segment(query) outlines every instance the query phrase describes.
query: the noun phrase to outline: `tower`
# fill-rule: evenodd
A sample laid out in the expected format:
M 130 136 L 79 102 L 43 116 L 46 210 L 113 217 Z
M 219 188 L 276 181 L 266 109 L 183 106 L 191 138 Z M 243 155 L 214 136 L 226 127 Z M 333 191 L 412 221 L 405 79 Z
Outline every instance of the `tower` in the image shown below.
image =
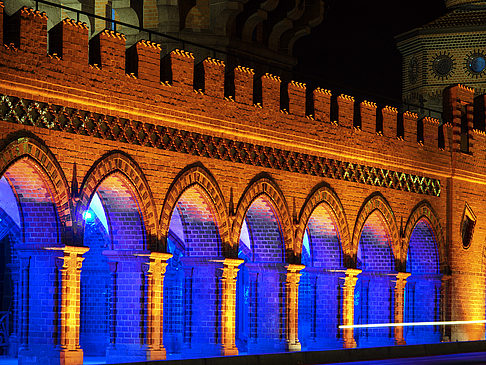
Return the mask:
M 405 105 L 410 109 L 416 111 L 420 114 L 439 117 L 442 110 L 442 92 L 448 85 L 459 83 L 475 89 L 477 95 L 486 92 L 486 1 L 472 0 L 446 0 L 447 13 L 439 18 L 420 27 L 397 36 L 397 45 L 402 57 L 402 98 Z

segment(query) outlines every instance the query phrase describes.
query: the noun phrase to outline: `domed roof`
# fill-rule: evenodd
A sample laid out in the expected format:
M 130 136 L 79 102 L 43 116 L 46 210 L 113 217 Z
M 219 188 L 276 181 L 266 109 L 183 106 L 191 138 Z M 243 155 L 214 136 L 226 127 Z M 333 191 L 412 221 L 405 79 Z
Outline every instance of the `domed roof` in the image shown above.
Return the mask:
M 466 6 L 486 6 L 486 1 L 484 0 L 445 0 L 446 6 L 448 8 L 452 8 Z

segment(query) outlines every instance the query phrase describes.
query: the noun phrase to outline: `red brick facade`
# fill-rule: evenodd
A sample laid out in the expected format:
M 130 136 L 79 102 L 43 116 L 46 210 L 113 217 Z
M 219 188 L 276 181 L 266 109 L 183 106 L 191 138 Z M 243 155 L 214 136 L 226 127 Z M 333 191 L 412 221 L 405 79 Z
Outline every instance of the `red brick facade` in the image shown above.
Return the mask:
M 290 349 L 297 349 L 296 328 L 298 274 L 304 234 L 314 209 L 322 204 L 330 213 L 341 243 L 345 269 L 355 269 L 361 233 L 371 216 L 385 228 L 393 256 L 394 272 L 405 272 L 408 244 L 416 223 L 425 217 L 437 243 L 443 280 L 441 314 L 443 320 L 484 320 L 485 306 L 485 203 L 486 133 L 472 127 L 485 124 L 483 120 L 472 121 L 474 91 L 459 85 L 445 91 L 446 124 L 424 118 L 422 134 L 415 114 L 406 112 L 402 116 L 391 106 L 381 109 L 371 102 L 357 103 L 352 97 L 341 95 L 335 98 L 323 88 L 306 95 L 304 85 L 293 82 L 287 86 L 288 104 L 280 100 L 281 79 L 268 74 L 256 79 L 252 71 L 239 66 L 234 73 L 234 91 L 224 89 L 225 65 L 218 60 L 208 60 L 197 68 L 190 53 L 175 50 L 160 62 L 160 46 L 142 41 L 125 54 L 124 36 L 107 30 L 89 42 L 85 26 L 66 19 L 59 26 L 61 50 L 56 56 L 47 52 L 46 16 L 24 8 L 10 19 L 11 34 L 0 34 L 6 46 L 0 49 L 0 176 L 5 176 L 14 188 L 18 179 L 37 184 L 38 192 L 51 208 L 52 224 L 59 224 L 59 239 L 49 238 L 49 246 L 83 246 L 84 214 L 96 190 L 107 206 L 112 224 L 121 219 L 131 222 L 120 235 L 128 235 L 143 227 L 143 242 L 111 237 L 131 246 L 126 248 L 145 254 L 165 253 L 170 221 L 175 208 L 190 230 L 209 221 L 208 236 L 218 233 L 222 249 L 213 255 L 222 261 L 206 271 L 225 269 L 222 281 L 212 283 L 211 290 L 228 291 L 222 306 L 225 318 L 234 320 L 235 262 L 223 264 L 223 259 L 236 259 L 241 229 L 246 216 L 250 232 L 261 236 L 269 228 L 272 242 L 282 241 L 283 262 L 279 269 L 272 269 L 272 281 L 287 299 L 281 325 Z M 148 298 L 154 313 L 161 313 L 165 258 L 151 256 L 147 288 L 157 287 Z M 82 249 L 64 249 L 62 285 L 73 282 L 79 289 L 79 275 L 71 266 L 81 262 Z M 163 322 L 151 318 L 148 358 L 164 357 L 165 353 L 160 337 Z M 463 249 L 461 229 L 466 202 L 477 218 L 470 248 Z M 484 339 L 484 325 L 453 326 L 451 339 L 464 340 Z M 350 308 L 357 270 L 346 276 L 343 323 L 349 324 L 354 312 Z M 216 340 L 228 354 L 234 353 L 234 326 L 224 329 Z M 80 351 L 77 338 L 64 338 L 59 342 L 66 353 Z M 36 220 L 28 211 L 29 192 L 20 193 L 25 223 Z M 79 328 L 79 319 L 71 321 L 62 315 L 61 334 L 70 333 L 66 328 Z M 398 294 L 393 294 L 395 284 L 390 282 L 390 295 L 403 300 L 403 284 L 397 285 Z M 117 278 L 141 286 L 143 277 Z M 26 227 L 24 239 L 42 243 Z M 130 265 L 117 256 L 108 259 L 121 265 Z M 345 332 L 345 342 L 352 345 L 352 333 Z M 262 249 L 266 255 L 275 256 L 277 251 Z M 461 128 L 461 118 L 467 118 L 467 129 Z M 0 32 L 5 20 L 0 7 Z M 467 148 L 461 147 L 461 138 L 469 140 Z M 68 310 L 80 311 L 71 301 Z M 199 203 L 202 216 L 193 211 Z M 403 303 L 397 312 L 403 318 Z M 464 104 L 467 115 L 460 114 Z M 131 65 L 127 75 L 125 65 Z

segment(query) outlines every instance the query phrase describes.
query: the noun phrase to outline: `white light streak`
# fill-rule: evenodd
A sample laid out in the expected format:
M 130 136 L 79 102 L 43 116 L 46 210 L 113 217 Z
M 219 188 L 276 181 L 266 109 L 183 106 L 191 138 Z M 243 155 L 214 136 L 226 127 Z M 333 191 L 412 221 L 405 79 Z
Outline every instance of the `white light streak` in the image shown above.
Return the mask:
M 474 320 L 472 321 L 449 321 L 427 322 L 420 322 L 398 323 L 386 323 L 368 324 L 346 325 L 340 325 L 339 327 L 340 329 L 361 328 L 367 328 L 390 327 L 399 327 L 422 326 L 428 326 L 447 325 L 470 324 L 485 324 L 486 320 Z

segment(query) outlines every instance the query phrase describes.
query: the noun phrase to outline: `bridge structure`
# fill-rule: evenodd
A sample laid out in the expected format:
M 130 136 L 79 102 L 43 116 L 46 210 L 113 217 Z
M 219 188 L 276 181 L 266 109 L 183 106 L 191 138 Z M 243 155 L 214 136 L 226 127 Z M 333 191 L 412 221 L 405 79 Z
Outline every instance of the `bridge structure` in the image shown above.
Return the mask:
M 444 121 L 418 116 L 322 89 L 306 90 L 306 85 L 267 74 L 258 75 L 242 65 L 228 71 L 220 60 L 207 59 L 196 65 L 190 52 L 176 49 L 161 59 L 161 45 L 142 40 L 126 50 L 124 35 L 106 29 L 89 40 L 87 26 L 67 18 L 47 32 L 47 15 L 24 7 L 9 18 L 0 11 L 0 124 L 0 217 L 2 298 L 0 311 L 10 313 L 2 350 L 23 364 L 81 364 L 84 356 L 105 356 L 108 362 L 119 362 L 366 346 L 484 339 L 484 324 L 444 326 L 339 329 L 339 325 L 385 323 L 485 320 L 485 235 L 484 216 L 486 146 L 484 96 L 457 84 L 444 90 Z

